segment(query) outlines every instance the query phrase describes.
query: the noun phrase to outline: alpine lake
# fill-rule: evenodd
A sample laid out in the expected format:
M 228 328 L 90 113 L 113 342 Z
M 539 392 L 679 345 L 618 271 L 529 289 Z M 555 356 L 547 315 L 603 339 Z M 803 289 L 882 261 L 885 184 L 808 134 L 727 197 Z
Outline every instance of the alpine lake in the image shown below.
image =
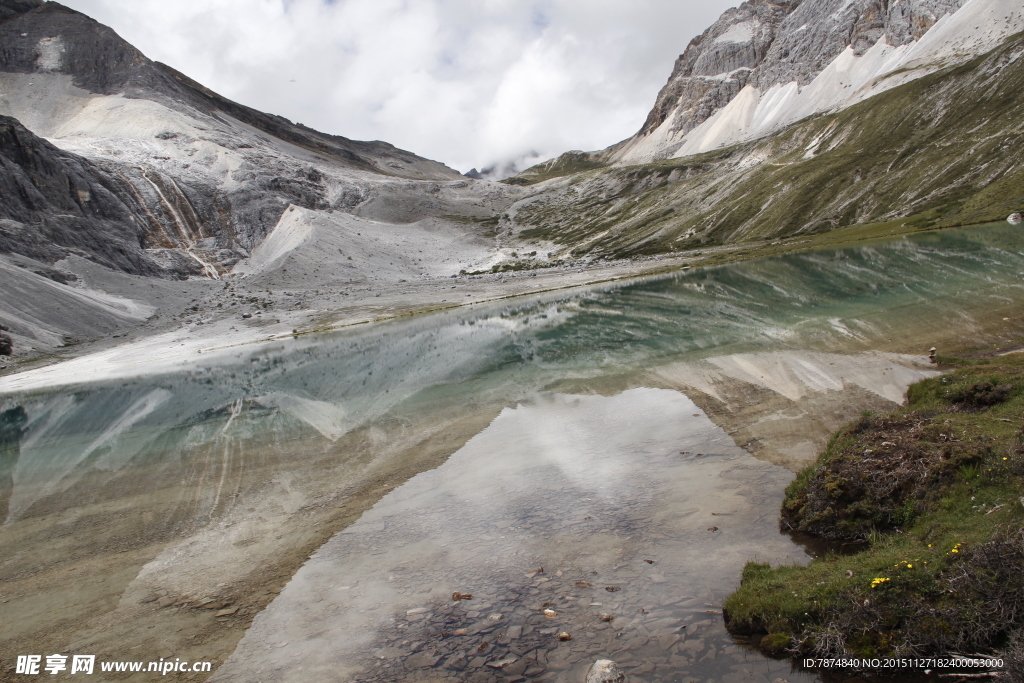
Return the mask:
M 932 345 L 941 353 L 1003 346 L 1024 338 L 1024 231 L 1004 223 L 687 270 L 664 276 L 482 305 L 198 356 L 174 372 L 19 393 L 0 387 L 0 678 L 13 680 L 16 655 L 93 654 L 100 661 L 211 661 L 214 673 L 171 673 L 171 679 L 227 681 L 534 681 L 580 683 L 595 659 L 614 659 L 632 682 L 814 682 L 820 676 L 768 657 L 725 630 L 721 608 L 747 560 L 807 564 L 816 549 L 779 531 L 778 512 L 785 485 L 817 455 L 833 431 L 864 412 L 898 406 L 909 384 L 941 371 L 926 358 Z M 93 680 L 158 680 L 159 673 L 100 673 Z

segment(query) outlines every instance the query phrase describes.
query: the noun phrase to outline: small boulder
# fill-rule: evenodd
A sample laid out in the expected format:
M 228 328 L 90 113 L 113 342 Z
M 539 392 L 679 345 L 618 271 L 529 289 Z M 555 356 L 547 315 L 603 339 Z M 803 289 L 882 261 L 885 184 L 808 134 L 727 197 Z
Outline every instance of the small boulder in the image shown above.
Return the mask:
M 624 683 L 626 677 L 614 661 L 605 659 L 595 661 L 590 668 L 586 677 L 586 683 Z
M 13 356 L 13 340 L 9 335 L 0 333 L 0 355 L 5 356 Z
M 1024 215 L 1018 212 L 1016 212 L 1011 214 L 1007 217 L 1007 221 L 1013 225 L 1017 225 L 1024 222 Z

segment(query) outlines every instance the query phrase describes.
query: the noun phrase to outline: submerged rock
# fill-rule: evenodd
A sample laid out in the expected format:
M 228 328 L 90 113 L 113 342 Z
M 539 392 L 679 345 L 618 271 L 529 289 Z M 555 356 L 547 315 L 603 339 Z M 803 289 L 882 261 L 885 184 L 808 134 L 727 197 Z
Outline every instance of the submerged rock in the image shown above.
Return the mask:
M 586 678 L 586 683 L 624 683 L 626 677 L 614 661 L 605 659 L 595 661 L 588 672 Z

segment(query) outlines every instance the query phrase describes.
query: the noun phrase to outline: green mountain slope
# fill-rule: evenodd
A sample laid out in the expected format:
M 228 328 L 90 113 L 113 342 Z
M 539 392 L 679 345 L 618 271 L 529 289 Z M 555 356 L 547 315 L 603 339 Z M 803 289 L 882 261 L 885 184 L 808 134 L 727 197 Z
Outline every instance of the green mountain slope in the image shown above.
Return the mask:
M 573 255 L 621 257 L 680 251 L 697 247 L 821 233 L 841 227 L 905 219 L 908 230 L 996 221 L 1024 207 L 1024 157 L 1020 156 L 1024 110 L 1024 34 L 1017 34 L 986 55 L 883 93 L 841 112 L 808 118 L 772 136 L 699 155 L 642 165 L 580 170 L 588 164 L 549 164 L 544 173 L 523 174 L 522 178 L 542 178 L 536 193 L 516 203 L 507 214 L 513 230 L 522 240 L 551 240 Z M 553 178 L 561 168 L 572 174 Z

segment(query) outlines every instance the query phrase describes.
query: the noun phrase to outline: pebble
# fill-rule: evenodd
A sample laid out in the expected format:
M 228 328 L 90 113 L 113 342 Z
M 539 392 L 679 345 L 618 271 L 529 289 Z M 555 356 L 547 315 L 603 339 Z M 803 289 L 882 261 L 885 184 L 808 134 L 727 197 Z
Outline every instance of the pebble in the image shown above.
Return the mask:
M 421 652 L 406 658 L 405 663 L 408 668 L 425 668 L 434 666 L 440 658 L 428 653 Z
M 497 669 L 503 668 L 515 662 L 519 658 L 513 657 L 507 657 L 501 659 L 490 662 L 487 663 L 487 666 Z
M 201 605 L 201 609 L 220 609 L 224 608 L 228 604 L 224 601 L 220 600 L 213 600 Z

